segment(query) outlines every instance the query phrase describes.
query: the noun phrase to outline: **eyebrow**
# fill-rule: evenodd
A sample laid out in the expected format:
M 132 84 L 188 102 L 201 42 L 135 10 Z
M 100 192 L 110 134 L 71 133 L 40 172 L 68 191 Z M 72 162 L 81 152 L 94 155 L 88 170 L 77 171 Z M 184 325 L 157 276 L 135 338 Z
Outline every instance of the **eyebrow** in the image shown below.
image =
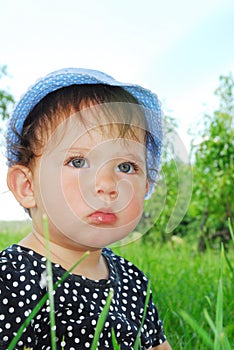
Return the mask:
M 125 157 L 131 159 L 136 160 L 138 162 L 142 163 L 146 162 L 146 158 L 141 157 L 137 154 L 128 153 L 121 157 L 121 156 L 118 158 L 122 158 L 124 159 Z
M 132 159 L 140 163 L 142 163 L 146 162 L 146 158 L 145 157 L 141 157 L 137 154 L 131 153 L 127 153 L 125 154 L 117 154 L 117 157 L 115 158 L 119 158 L 126 159 L 124 158 L 131 159 Z M 73 147 L 67 150 L 62 150 L 62 152 L 71 153 L 87 152 L 88 154 L 90 151 L 94 152 L 93 148 L 77 147 Z M 97 152 L 99 152 L 98 149 Z
M 79 147 L 72 147 L 72 148 L 61 150 L 63 152 L 71 152 L 69 153 L 74 152 L 78 152 L 83 151 L 88 152 L 92 149 L 91 148 Z

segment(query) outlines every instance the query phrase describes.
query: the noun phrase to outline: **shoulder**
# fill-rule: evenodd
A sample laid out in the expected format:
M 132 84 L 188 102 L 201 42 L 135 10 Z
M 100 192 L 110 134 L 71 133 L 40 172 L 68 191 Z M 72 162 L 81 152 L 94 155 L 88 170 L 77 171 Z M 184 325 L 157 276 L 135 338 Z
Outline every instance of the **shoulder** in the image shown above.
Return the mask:
M 104 248 L 103 253 L 106 257 L 114 266 L 120 278 L 124 280 L 128 280 L 131 283 L 135 285 L 138 289 L 142 291 L 146 289 L 148 284 L 148 280 L 145 274 L 136 266 L 131 262 L 124 258 L 114 253 L 111 249 L 107 248 Z
M 29 280 L 33 280 L 35 284 L 35 282 L 40 281 L 42 273 L 46 269 L 45 260 L 41 259 L 40 261 L 36 255 L 36 253 L 26 248 L 24 248 L 18 245 L 13 245 L 0 252 L 0 280 L 6 284 L 6 287 L 10 287 L 12 284 L 15 288 L 19 282 L 23 282 Z
M 146 278 L 143 272 L 135 265 L 130 261 L 121 256 L 114 253 L 112 249 L 108 248 L 104 248 L 103 251 L 104 256 L 106 256 L 108 257 L 124 271 L 129 271 L 130 269 L 130 273 L 133 272 L 136 274 L 138 274 L 144 278 Z
M 19 269 L 23 267 L 27 268 L 31 266 L 38 267 L 38 264 L 42 268 L 46 268 L 46 258 L 41 256 L 41 258 L 39 258 L 38 254 L 34 252 L 34 251 L 16 244 L 14 244 L 3 250 L 0 253 L 0 264 L 1 266 L 7 263 L 10 267 L 10 265 L 15 268 Z M 27 266 L 24 266 L 24 263 L 27 263 Z

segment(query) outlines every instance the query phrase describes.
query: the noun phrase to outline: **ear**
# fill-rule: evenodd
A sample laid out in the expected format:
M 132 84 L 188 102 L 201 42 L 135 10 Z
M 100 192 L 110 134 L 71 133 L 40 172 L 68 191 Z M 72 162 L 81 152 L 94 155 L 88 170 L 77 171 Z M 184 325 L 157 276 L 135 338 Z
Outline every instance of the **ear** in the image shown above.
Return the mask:
M 145 193 L 146 195 L 149 189 L 149 180 L 147 178 L 146 183 L 146 188 Z
M 36 203 L 34 198 L 33 183 L 33 179 L 31 170 L 25 166 L 21 165 L 15 165 L 10 168 L 9 168 L 7 176 L 7 183 L 10 190 L 14 195 L 18 202 L 25 208 L 32 208 L 36 206 Z

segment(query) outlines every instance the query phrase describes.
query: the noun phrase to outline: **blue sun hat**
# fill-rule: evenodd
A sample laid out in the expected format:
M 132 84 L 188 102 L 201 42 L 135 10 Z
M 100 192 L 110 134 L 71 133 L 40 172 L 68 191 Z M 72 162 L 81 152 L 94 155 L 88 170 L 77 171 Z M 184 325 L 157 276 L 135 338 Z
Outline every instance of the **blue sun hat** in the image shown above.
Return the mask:
M 58 89 L 76 84 L 78 85 L 85 84 L 102 84 L 121 87 L 129 92 L 138 100 L 139 104 L 143 107 L 147 122 L 148 130 L 152 136 L 157 148 L 153 146 L 152 141 L 148 140 L 146 145 L 147 149 L 147 168 L 149 176 L 153 183 L 150 182 L 149 189 L 147 196 L 149 198 L 154 188 L 153 182 L 156 182 L 159 170 L 162 150 L 162 115 L 161 106 L 157 96 L 149 90 L 137 85 L 119 82 L 110 76 L 102 72 L 96 70 L 77 68 L 65 68 L 51 73 L 40 79 L 24 94 L 16 105 L 9 120 L 7 130 L 7 150 L 8 166 L 11 166 L 18 161 L 17 156 L 10 145 L 20 143 L 19 136 L 22 132 L 25 120 L 34 107 L 48 94 Z

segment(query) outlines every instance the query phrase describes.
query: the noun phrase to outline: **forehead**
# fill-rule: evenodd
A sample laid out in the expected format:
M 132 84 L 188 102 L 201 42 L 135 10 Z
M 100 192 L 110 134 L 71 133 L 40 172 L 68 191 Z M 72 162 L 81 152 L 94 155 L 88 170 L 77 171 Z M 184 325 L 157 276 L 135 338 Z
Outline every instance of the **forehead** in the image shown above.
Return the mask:
M 91 113 L 84 123 L 76 113 L 74 115 L 60 123 L 51 134 L 45 145 L 45 149 L 48 151 L 52 151 L 56 148 L 62 150 L 68 150 L 78 148 L 76 147 L 91 149 L 101 145 L 103 150 L 103 147 L 112 147 L 125 148 L 134 147 L 131 145 L 139 143 L 145 147 L 145 130 L 136 125 L 124 125 L 121 123 L 113 122 L 108 122 L 107 120 L 100 118 L 97 120 Z
M 79 120 L 84 124 L 87 129 L 97 128 L 114 130 L 121 129 L 124 125 L 129 127 L 129 129 L 138 128 L 146 129 L 146 121 L 144 113 L 142 107 L 138 105 L 132 103 L 124 102 L 111 102 L 99 104 L 94 104 L 91 100 L 89 105 L 83 105 L 81 110 L 76 114 L 78 120 Z
M 144 144 L 145 142 L 146 131 L 144 117 L 137 107 L 138 106 L 125 106 L 121 103 L 94 105 L 84 108 L 80 111 L 66 116 L 62 115 L 57 115 L 52 125 L 47 130 L 47 139 L 45 143 L 59 142 L 65 137 L 71 145 L 76 139 L 84 138 L 84 135 L 89 135 L 90 138 L 97 138 L 98 133 L 100 138 L 105 139 L 110 137 L 114 139 L 118 138 L 127 139 L 134 139 Z
M 64 121 L 74 125 L 79 122 L 84 125 L 86 129 L 90 129 L 99 127 L 103 129 L 113 129 L 112 126 L 115 125 L 114 129 L 120 128 L 124 125 L 127 125 L 132 128 L 137 127 L 144 129 L 148 128 L 143 108 L 139 105 L 133 103 L 125 102 L 116 102 L 100 103 L 96 104 L 91 100 L 89 101 L 81 101 L 78 112 L 74 106 L 68 106 L 64 109 L 59 109 L 50 117 L 51 123 L 51 129 L 54 130 L 60 124 L 64 122 Z
M 58 153 L 65 159 L 70 156 L 73 157 L 84 157 L 92 160 L 92 164 L 99 164 L 100 159 L 103 164 L 112 160 L 122 159 L 142 162 L 140 163 L 145 164 L 146 158 L 146 150 L 145 145 L 134 140 L 130 139 L 113 138 L 110 136 L 102 137 L 98 131 L 98 130 L 88 133 L 84 134 L 81 138 L 77 140 L 72 144 L 70 148 L 60 149 L 61 151 Z

